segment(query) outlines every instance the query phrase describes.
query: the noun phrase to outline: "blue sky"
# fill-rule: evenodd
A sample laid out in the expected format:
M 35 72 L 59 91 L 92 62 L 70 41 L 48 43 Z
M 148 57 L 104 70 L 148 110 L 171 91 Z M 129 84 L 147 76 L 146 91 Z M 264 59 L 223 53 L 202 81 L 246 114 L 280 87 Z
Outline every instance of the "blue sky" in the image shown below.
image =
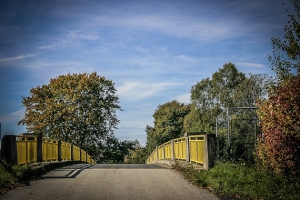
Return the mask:
M 30 88 L 49 83 L 49 80 L 62 74 L 87 72 L 91 73 L 96 71 L 100 76 L 104 76 L 114 82 L 123 112 L 118 112 L 118 116 L 121 121 L 115 135 L 122 140 L 127 139 L 131 140 L 138 139 L 143 146 L 146 140 L 145 125 L 153 125 L 153 114 L 158 105 L 174 100 L 185 103 L 189 103 L 190 91 L 191 87 L 204 78 L 209 77 L 226 63 L 233 62 L 239 70 L 245 73 L 265 73 L 273 76 L 267 57 L 272 52 L 271 37 L 275 36 L 282 37 L 287 18 L 283 4 L 284 0 L 275 1 L 271 0 L 175 0 L 169 1 L 157 0 L 121 0 L 117 1 L 107 0 L 53 0 L 49 1 L 33 0 L 0 0 L 0 122 L 2 126 L 2 134 L 18 134 L 26 131 L 25 126 L 18 126 L 17 122 L 23 117 L 24 109 L 21 103 L 22 96 L 28 96 Z

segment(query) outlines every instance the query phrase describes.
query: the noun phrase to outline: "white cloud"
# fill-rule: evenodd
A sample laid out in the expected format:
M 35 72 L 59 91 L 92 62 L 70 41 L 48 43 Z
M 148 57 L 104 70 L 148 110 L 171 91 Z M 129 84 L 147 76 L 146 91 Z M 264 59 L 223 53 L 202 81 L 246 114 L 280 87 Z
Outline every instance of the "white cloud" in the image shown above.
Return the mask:
M 68 34 L 68 37 L 71 37 L 73 39 L 78 39 L 91 40 L 95 41 L 93 40 L 97 40 L 99 39 L 99 35 L 95 33 L 90 33 L 89 31 L 89 33 L 81 31 L 76 30 L 78 31 L 73 31 Z
M 31 63 L 27 63 L 23 65 L 29 69 L 33 69 L 32 73 L 37 75 L 39 77 L 42 75 L 44 75 L 50 78 L 53 78 L 58 75 L 72 73 L 81 73 L 85 72 L 90 73 L 96 70 L 94 69 L 87 64 L 75 61 L 54 61 L 42 60 L 38 60 Z M 41 70 L 44 73 L 44 74 L 41 74 Z
M 190 93 L 186 93 L 186 94 L 179 95 L 176 97 L 175 98 L 176 100 L 182 103 L 189 103 L 190 101 Z
M 203 41 L 212 40 L 220 40 L 234 37 L 242 33 L 235 30 L 244 30 L 236 21 L 224 19 L 213 20 L 208 17 L 203 16 L 199 18 L 200 17 L 195 17 L 187 16 L 171 13 L 170 15 L 164 14 L 156 14 L 158 13 L 152 15 L 148 14 L 141 15 L 137 14 L 135 16 L 129 15 L 123 15 L 105 16 L 94 18 L 95 22 L 96 22 L 94 26 L 104 26 L 128 28 L 132 29 L 159 32 L 166 34 L 171 35 L 178 37 L 182 37 L 193 38 L 197 40 Z
M 257 68 L 266 68 L 266 66 L 262 64 L 256 63 L 245 63 L 242 62 L 238 63 L 234 63 L 238 66 L 244 67 Z
M 138 101 L 147 98 L 155 96 L 162 95 L 163 91 L 173 86 L 179 85 L 176 83 L 169 82 L 149 83 L 141 82 L 135 81 L 137 82 L 126 82 L 121 86 L 117 88 L 117 93 L 119 96 L 121 100 L 132 101 Z
M 5 123 L 20 121 L 24 116 L 24 110 L 22 109 L 20 109 L 14 112 L 10 113 L 9 114 L 0 116 L 0 122 Z
M 59 39 L 55 38 L 52 39 L 52 40 L 48 38 L 45 38 L 45 42 L 46 40 L 48 44 L 39 46 L 38 45 L 37 49 L 42 50 L 60 49 L 62 48 L 69 47 L 75 44 L 79 40 L 86 40 L 95 41 L 100 39 L 99 35 L 91 30 L 87 29 L 89 30 L 82 31 L 84 30 L 65 31 L 62 31 Z
M 65 46 L 62 44 L 66 44 L 67 42 L 65 39 L 64 41 L 52 43 L 53 44 L 39 46 L 38 45 L 37 49 L 46 50 L 59 48 Z
M 15 61 L 24 59 L 37 56 L 38 55 L 40 54 L 28 54 L 26 55 L 21 55 L 14 57 L 4 58 L 0 58 L 0 63 L 13 62 Z
M 200 61 L 200 59 L 195 58 L 184 55 L 178 55 L 180 56 L 176 56 L 175 59 L 175 60 L 179 61 L 183 61 L 195 63 Z

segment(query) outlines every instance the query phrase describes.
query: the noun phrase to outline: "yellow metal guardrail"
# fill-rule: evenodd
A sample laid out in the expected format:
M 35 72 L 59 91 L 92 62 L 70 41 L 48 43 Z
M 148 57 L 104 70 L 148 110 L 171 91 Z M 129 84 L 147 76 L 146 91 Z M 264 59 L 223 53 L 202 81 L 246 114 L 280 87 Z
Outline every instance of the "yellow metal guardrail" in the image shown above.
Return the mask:
M 185 137 L 181 137 L 183 138 L 174 139 L 174 153 L 175 159 L 181 160 L 185 160 L 186 158 L 186 145 L 187 147 L 186 143 L 186 139 Z
M 46 138 L 42 138 L 42 162 L 49 162 L 62 160 L 79 161 L 86 162 L 92 164 L 96 164 L 93 158 L 83 150 L 76 146 L 69 143 L 57 140 Z M 17 158 L 17 163 L 19 164 L 34 163 L 38 161 L 38 136 L 17 136 L 16 140 Z
M 17 137 L 17 147 L 18 163 L 22 164 L 27 163 L 35 162 L 37 159 L 37 137 Z
M 43 138 L 42 141 L 42 146 L 43 160 L 47 162 L 52 161 L 57 161 L 58 159 L 58 140 L 49 139 L 47 138 Z
M 205 135 L 194 135 L 192 136 L 183 137 L 175 139 L 174 139 L 163 144 L 157 147 L 149 156 L 146 161 L 147 164 L 155 163 L 159 163 L 160 161 L 169 160 L 181 160 L 190 162 L 203 165 L 205 164 L 205 155 L 207 151 L 205 143 Z
M 61 159 L 64 160 L 69 160 L 71 157 L 71 146 L 73 146 L 69 143 L 65 142 L 61 142 Z
M 203 136 L 193 136 L 189 138 L 190 156 L 190 161 L 193 162 L 201 164 L 205 163 L 204 162 L 204 152 L 203 154 L 204 148 L 204 140 Z

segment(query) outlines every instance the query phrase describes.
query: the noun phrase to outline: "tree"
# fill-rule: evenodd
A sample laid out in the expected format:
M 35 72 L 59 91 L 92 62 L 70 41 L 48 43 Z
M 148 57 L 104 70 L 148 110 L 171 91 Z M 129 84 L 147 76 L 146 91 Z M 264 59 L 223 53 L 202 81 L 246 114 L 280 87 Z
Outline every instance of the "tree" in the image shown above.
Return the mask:
M 235 106 L 238 107 L 255 107 L 256 105 L 257 100 L 267 98 L 269 85 L 271 81 L 270 77 L 269 77 L 265 74 L 249 74 L 235 89 L 233 92 L 233 101 Z
M 190 109 L 190 105 L 181 103 L 175 100 L 158 106 L 153 115 L 154 119 L 154 128 L 148 126 L 146 127 L 147 137 L 147 145 L 152 145 L 147 147 L 148 151 L 151 152 L 155 149 L 155 147 L 160 145 L 172 139 L 177 138 L 184 135 L 185 130 L 184 129 L 183 124 L 185 116 L 189 113 Z
M 81 147 L 87 146 L 89 144 L 96 143 L 101 137 L 114 132 L 119 122 L 116 115 L 116 111 L 121 109 L 118 103 L 118 97 L 115 92 L 114 83 L 111 81 L 99 76 L 95 72 L 91 74 L 84 73 L 82 74 L 74 74 L 62 75 L 56 78 L 50 80 L 48 85 L 39 86 L 30 90 L 30 96 L 23 98 L 22 102 L 26 109 L 24 118 L 17 123 L 27 125 L 28 132 L 38 133 L 56 139 L 60 139 L 67 142 L 73 143 Z
M 206 78 L 199 82 L 191 88 L 191 111 L 186 118 L 184 126 L 188 130 L 199 131 L 212 132 L 215 128 L 215 122 L 217 115 L 220 121 L 226 121 L 226 113 L 224 112 L 227 108 L 235 106 L 234 98 L 235 90 L 238 86 L 241 83 L 247 78 L 243 73 L 238 71 L 232 62 L 225 65 L 212 75 L 212 78 Z
M 293 75 L 295 72 L 300 73 L 300 63 L 299 65 L 300 57 L 300 0 L 291 0 L 291 3 L 294 9 L 294 13 L 290 13 L 288 9 L 287 11 L 289 19 L 287 24 L 284 29 L 285 33 L 284 37 L 282 40 L 277 37 L 273 37 L 271 41 L 273 48 L 273 53 L 271 57 L 269 54 L 269 60 L 271 65 L 271 69 L 274 70 L 279 80 L 284 80 L 289 77 Z
M 218 124 L 218 132 L 220 152 L 220 156 L 224 157 L 228 157 L 229 148 L 228 143 L 228 119 L 226 109 L 228 108 L 232 108 L 231 119 L 231 128 L 233 134 L 231 136 L 231 149 L 230 154 L 237 159 L 244 157 L 246 161 L 250 156 L 246 158 L 245 154 L 252 154 L 251 150 L 254 146 L 255 139 L 255 132 L 250 128 L 249 121 L 245 120 L 243 121 L 238 119 L 255 119 L 257 114 L 252 110 L 246 110 L 238 111 L 233 109 L 236 107 L 254 107 L 257 100 L 266 96 L 268 78 L 266 75 L 256 74 L 247 76 L 236 68 L 234 64 L 230 63 L 227 63 L 209 78 L 204 79 L 192 86 L 191 91 L 191 112 L 185 117 L 184 124 L 184 128 L 189 132 L 206 132 L 211 133 L 215 132 L 216 126 L 216 117 Z M 244 143 L 253 143 L 251 147 L 245 147 Z
M 147 136 L 146 139 L 146 148 L 148 152 L 151 152 L 157 147 L 158 143 L 158 139 L 154 128 L 148 125 L 147 124 L 145 131 Z
M 259 144 L 257 153 L 259 160 L 263 167 L 270 169 L 277 173 L 286 175 L 290 177 L 300 175 L 300 102 L 300 74 L 289 78 L 283 83 L 276 88 L 276 90 L 273 89 L 268 100 L 260 101 L 258 105 L 259 107 L 258 114 L 261 121 L 262 131 L 264 136 Z
M 130 151 L 134 149 L 135 145 L 135 141 L 127 141 L 129 140 L 120 141 L 113 135 L 109 135 L 111 136 L 107 136 L 100 141 L 98 142 L 97 147 L 98 151 L 97 152 L 97 159 L 96 159 L 98 163 L 102 163 L 119 164 L 124 163 L 126 157 L 129 155 Z
M 128 155 L 125 159 L 125 163 L 132 164 L 145 164 L 145 162 L 147 158 L 148 154 L 147 149 L 141 146 L 138 140 L 135 140 L 134 143 L 135 143 L 133 148 L 135 149 L 130 150 L 129 154 Z
M 277 173 L 290 177 L 297 176 L 300 174 L 300 116 L 300 94 L 299 90 L 300 86 L 300 0 L 290 0 L 293 7 L 293 13 L 287 12 L 289 19 L 287 24 L 284 29 L 285 33 L 284 38 L 282 39 L 272 37 L 273 55 L 268 57 L 271 65 L 271 69 L 275 71 L 277 76 L 277 80 L 269 92 L 269 98 L 263 101 L 258 102 L 259 108 L 257 112 L 261 121 L 263 136 L 260 141 L 257 150 L 258 163 L 265 169 L 269 170 L 270 169 Z

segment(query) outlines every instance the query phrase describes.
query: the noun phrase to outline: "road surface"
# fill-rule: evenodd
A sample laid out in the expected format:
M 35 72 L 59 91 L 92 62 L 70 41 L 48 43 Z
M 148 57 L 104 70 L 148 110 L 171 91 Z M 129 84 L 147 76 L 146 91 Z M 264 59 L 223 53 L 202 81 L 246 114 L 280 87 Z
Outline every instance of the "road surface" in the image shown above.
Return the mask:
M 91 200 L 95 199 L 106 200 L 144 200 L 149 199 L 164 200 L 175 199 L 173 200 L 188 199 L 216 200 L 220 198 L 207 190 L 198 188 L 187 182 L 178 172 L 158 165 L 116 165 L 104 164 L 100 165 L 78 164 L 58 169 L 53 171 L 32 182 L 27 186 L 17 188 L 8 192 L 2 199 L 13 200 L 22 199 L 42 200 L 40 199 L 67 200 L 75 199 L 86 200 Z

